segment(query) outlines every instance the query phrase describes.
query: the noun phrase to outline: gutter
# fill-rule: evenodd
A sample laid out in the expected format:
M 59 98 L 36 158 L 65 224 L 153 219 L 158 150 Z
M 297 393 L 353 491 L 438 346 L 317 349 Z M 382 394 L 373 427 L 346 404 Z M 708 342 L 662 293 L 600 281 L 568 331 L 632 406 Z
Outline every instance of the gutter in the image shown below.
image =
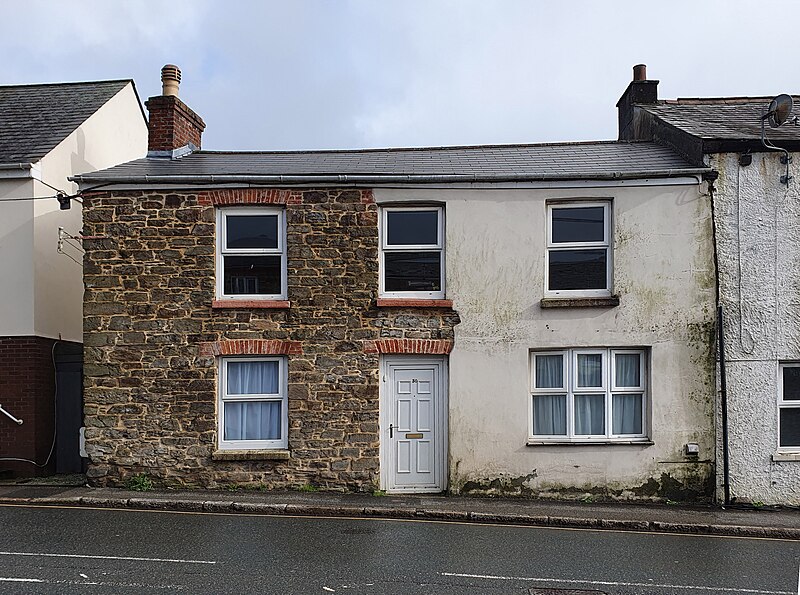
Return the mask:
M 350 184 L 359 185 L 393 183 L 401 184 L 412 183 L 461 183 L 494 182 L 563 181 L 574 180 L 622 180 L 652 178 L 665 178 L 695 176 L 711 171 L 711 168 L 684 168 L 680 169 L 654 170 L 642 173 L 616 172 L 577 175 L 551 174 L 533 174 L 527 173 L 492 176 L 477 174 L 408 174 L 404 175 L 366 174 L 344 175 L 289 175 L 267 174 L 217 174 L 195 175 L 190 174 L 156 175 L 105 176 L 93 174 L 72 176 L 68 180 L 84 184 L 202 184 L 255 183 L 267 185 L 286 185 L 309 184 L 335 185 Z
M 26 179 L 31 178 L 36 179 L 40 179 L 40 171 L 37 164 L 29 162 L 22 162 L 18 163 L 0 163 L 0 179 Z
M 28 170 L 32 169 L 33 165 L 32 163 L 0 163 L 0 170 Z

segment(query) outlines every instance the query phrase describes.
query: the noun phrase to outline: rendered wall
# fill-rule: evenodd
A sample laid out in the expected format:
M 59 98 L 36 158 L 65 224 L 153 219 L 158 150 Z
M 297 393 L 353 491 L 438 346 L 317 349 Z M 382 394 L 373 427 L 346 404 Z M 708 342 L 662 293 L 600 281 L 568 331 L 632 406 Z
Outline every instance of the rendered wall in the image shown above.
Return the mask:
M 731 496 L 739 501 L 772 504 L 800 505 L 800 455 L 778 455 L 778 362 L 800 360 L 800 194 L 797 177 L 787 187 L 778 181 L 785 172 L 778 153 L 755 153 L 750 166 L 739 166 L 739 154 L 711 155 L 709 164 L 720 173 L 714 197 L 719 259 L 721 300 L 724 316 L 728 402 Z M 795 154 L 792 172 L 796 177 L 799 155 Z
M 33 297 L 34 291 L 33 256 L 33 201 L 0 202 L 0 282 L 0 337 L 32 334 L 34 319 Z M 33 196 L 34 188 L 32 179 L 0 179 L 0 200 Z
M 78 235 L 81 229 L 81 205 L 73 201 L 71 210 L 60 211 L 57 200 L 34 202 L 35 225 L 34 234 L 35 307 L 34 327 L 26 333 L 78 342 L 82 342 L 82 301 L 83 287 L 81 266 L 66 256 L 57 253 L 58 227 L 64 227 L 69 234 Z M 127 85 L 41 160 L 42 181 L 72 194 L 78 186 L 67 181 L 68 176 L 106 168 L 145 156 L 147 144 L 147 128 L 132 85 Z M 54 191 L 43 184 L 35 181 L 36 195 L 51 196 Z M 67 244 L 63 249 L 80 263 L 81 251 Z
M 709 499 L 714 487 L 714 338 L 715 295 L 710 201 L 699 185 L 553 189 L 475 190 L 375 190 L 378 204 L 400 201 L 438 201 L 446 204 L 446 294 L 461 318 L 449 362 L 450 489 L 454 491 L 550 496 L 695 499 Z M 530 369 L 529 356 L 531 349 L 586 347 L 645 347 L 651 350 L 650 388 L 652 445 L 604 445 L 526 446 L 529 430 Z M 618 307 L 540 309 L 544 288 L 546 201 L 553 198 L 612 198 L 613 226 L 614 291 L 621 299 Z M 683 447 L 688 442 L 700 443 L 700 459 L 686 458 Z

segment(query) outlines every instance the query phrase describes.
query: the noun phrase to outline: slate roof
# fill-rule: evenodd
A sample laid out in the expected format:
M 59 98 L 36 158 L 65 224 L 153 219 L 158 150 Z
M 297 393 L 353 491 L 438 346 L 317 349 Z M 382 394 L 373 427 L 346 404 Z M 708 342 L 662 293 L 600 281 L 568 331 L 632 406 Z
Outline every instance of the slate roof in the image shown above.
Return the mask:
M 379 181 L 384 178 L 399 182 L 427 177 L 434 178 L 426 181 L 488 181 L 534 179 L 594 179 L 667 175 L 701 171 L 667 148 L 648 142 L 602 141 L 600 142 L 358 150 L 270 152 L 220 152 L 200 151 L 178 159 L 144 158 L 99 171 L 76 176 L 76 180 L 83 182 L 187 182 L 198 183 L 227 181 L 223 178 L 237 177 L 236 182 L 251 181 L 299 182 L 308 177 L 328 178 L 331 183 L 353 181 Z
M 664 121 L 696 137 L 709 140 L 760 140 L 761 130 L 761 115 L 766 112 L 772 97 L 735 97 L 733 98 L 691 98 L 661 101 L 656 104 L 637 104 L 638 107 L 658 117 Z M 796 126 L 791 121 L 778 128 L 766 127 L 766 137 L 773 141 L 800 139 L 800 126 Z M 792 115 L 800 115 L 800 96 L 793 96 L 795 106 Z
M 132 84 L 133 80 L 110 80 L 112 81 L 0 86 L 0 163 L 24 163 L 35 162 L 43 157 L 128 84 Z

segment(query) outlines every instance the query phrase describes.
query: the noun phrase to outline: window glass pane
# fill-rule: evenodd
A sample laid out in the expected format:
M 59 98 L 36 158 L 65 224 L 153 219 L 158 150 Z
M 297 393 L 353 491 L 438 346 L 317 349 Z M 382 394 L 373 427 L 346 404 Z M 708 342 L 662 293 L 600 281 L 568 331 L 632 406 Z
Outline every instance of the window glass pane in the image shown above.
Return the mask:
M 225 216 L 226 228 L 227 248 L 234 248 L 245 249 L 249 248 L 274 249 L 278 248 L 278 214 L 271 215 L 229 215 Z
M 266 402 L 224 402 L 224 440 L 280 440 L 282 425 L 281 421 L 282 413 L 282 403 L 278 401 L 270 401 Z
M 640 381 L 640 354 L 615 354 L 615 377 L 616 386 L 621 387 L 636 387 L 641 386 Z
M 607 249 L 592 249 L 590 250 L 549 250 L 549 290 L 555 290 L 607 289 Z
M 566 435 L 566 395 L 533 396 L 533 431 L 534 435 Z
M 441 291 L 441 252 L 384 252 L 384 287 L 386 292 L 407 291 L 421 291 L 428 292 Z
M 552 208 L 552 242 L 556 243 L 575 242 L 603 242 L 605 229 L 604 216 L 605 207 L 582 207 L 578 208 Z
M 225 295 L 243 295 L 247 294 L 278 295 L 282 293 L 281 282 L 281 256 L 231 256 L 227 255 L 223 257 L 224 265 L 223 291 Z
M 228 361 L 227 366 L 227 394 L 233 395 L 254 394 L 277 394 L 279 390 L 279 361 Z
M 800 400 L 800 366 L 796 367 L 783 367 L 783 399 L 786 401 L 793 400 L 791 401 Z
M 575 435 L 605 435 L 605 429 L 604 417 L 605 409 L 605 395 L 575 395 L 574 399 L 575 417 Z
M 585 388 L 590 387 L 595 387 L 599 388 L 603 386 L 602 381 L 602 363 L 603 359 L 602 354 L 578 354 L 577 357 L 577 386 Z
M 563 356 L 559 354 L 555 355 L 535 355 L 535 388 L 563 388 Z
M 438 245 L 438 211 L 387 211 L 387 245 Z
M 780 408 L 780 447 L 800 447 L 800 408 L 791 407 L 793 408 Z
M 612 401 L 612 433 L 617 435 L 624 434 L 634 434 L 639 435 L 643 433 L 642 428 L 642 402 L 643 396 L 640 394 L 614 394 Z

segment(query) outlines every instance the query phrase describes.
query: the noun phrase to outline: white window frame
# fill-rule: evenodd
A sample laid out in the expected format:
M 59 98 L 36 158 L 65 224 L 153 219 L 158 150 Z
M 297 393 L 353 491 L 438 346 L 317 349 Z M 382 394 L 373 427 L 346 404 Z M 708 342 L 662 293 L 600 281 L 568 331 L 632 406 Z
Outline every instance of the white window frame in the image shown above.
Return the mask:
M 800 409 L 800 400 L 784 400 L 784 389 L 783 370 L 786 368 L 800 368 L 800 362 L 795 362 L 788 361 L 779 363 L 778 370 L 778 389 L 777 434 L 776 438 L 777 446 L 777 452 L 782 453 L 796 454 L 800 452 L 800 446 L 782 446 L 780 442 L 780 416 L 781 410 L 786 409 L 796 408 Z
M 545 273 L 544 277 L 545 291 L 545 297 L 607 297 L 612 295 L 613 263 L 611 244 L 611 221 L 612 213 L 610 200 L 596 201 L 576 200 L 567 202 L 551 201 L 546 203 L 546 230 L 547 246 L 545 258 Z M 549 289 L 549 269 L 550 253 L 558 251 L 572 251 L 582 249 L 601 249 L 606 249 L 606 289 L 553 290 Z M 578 208 L 585 208 L 588 207 L 604 207 L 604 237 L 602 242 L 570 242 L 554 243 L 552 239 L 553 224 L 553 209 Z
M 649 353 L 646 349 L 612 348 L 579 348 L 552 350 L 539 350 L 530 352 L 530 387 L 528 424 L 529 432 L 528 441 L 532 443 L 560 443 L 579 442 L 583 443 L 648 442 L 648 417 L 649 397 L 647 387 L 647 376 Z M 534 398 L 540 395 L 563 395 L 566 399 L 566 435 L 534 435 Z M 574 398 L 576 394 L 595 394 L 604 396 L 605 414 L 604 424 L 605 430 L 604 435 L 579 435 L 575 433 L 574 406 Z M 613 434 L 613 394 L 642 394 L 642 432 L 638 434 Z M 537 355 L 562 355 L 564 377 L 561 389 L 553 388 L 537 388 L 535 359 Z M 602 387 L 577 387 L 577 359 L 580 354 L 602 354 Z M 619 354 L 639 354 L 639 375 L 640 385 L 636 387 L 618 387 L 616 383 L 615 358 Z
M 255 450 L 284 449 L 288 448 L 288 384 L 287 357 L 239 357 L 233 356 L 219 358 L 218 367 L 219 373 L 218 410 L 218 449 L 223 450 Z M 281 440 L 224 440 L 224 434 L 225 421 L 224 416 L 224 403 L 229 402 L 281 402 Z M 227 369 L 229 362 L 257 362 L 276 361 L 279 365 L 279 383 L 278 392 L 274 394 L 244 395 L 227 395 Z
M 287 300 L 287 261 L 286 238 L 286 224 L 285 209 L 272 207 L 230 207 L 228 208 L 218 208 L 216 214 L 217 241 L 216 246 L 216 299 L 235 300 Z M 252 256 L 281 255 L 281 292 L 276 294 L 224 294 L 224 255 L 237 256 Z M 276 248 L 227 248 L 227 231 L 226 218 L 230 215 L 236 216 L 263 215 L 278 215 L 278 240 Z
M 392 206 L 394 207 L 382 207 L 379 230 L 380 251 L 379 272 L 380 281 L 379 296 L 388 298 L 431 299 L 443 299 L 445 295 L 445 289 L 444 208 L 440 206 Z M 440 284 L 441 290 L 436 292 L 412 291 L 402 291 L 386 292 L 385 287 L 385 252 L 440 252 Z M 388 214 L 392 212 L 409 212 L 412 211 L 425 211 L 438 212 L 437 244 L 405 245 L 392 246 L 388 244 Z

